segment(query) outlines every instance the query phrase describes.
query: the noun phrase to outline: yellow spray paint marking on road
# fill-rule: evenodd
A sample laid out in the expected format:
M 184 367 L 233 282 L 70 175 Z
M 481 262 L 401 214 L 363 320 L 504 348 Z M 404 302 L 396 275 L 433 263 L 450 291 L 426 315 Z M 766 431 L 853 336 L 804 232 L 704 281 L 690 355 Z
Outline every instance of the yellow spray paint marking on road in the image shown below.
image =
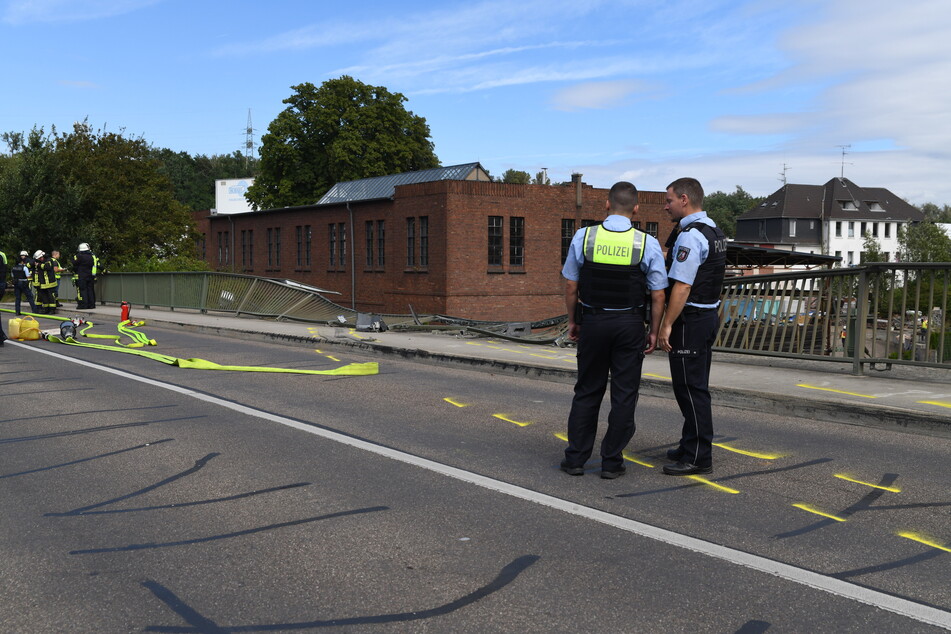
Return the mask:
M 671 377 L 656 374 L 650 373 L 644 373 L 644 377 L 645 376 L 667 380 L 671 380 Z
M 712 487 L 723 492 L 734 494 L 739 494 L 741 491 L 734 489 L 718 484 L 698 475 L 690 475 L 685 477 Z
M 874 488 L 896 493 L 901 492 L 901 488 L 878 485 L 856 479 L 844 474 L 834 474 L 834 477 L 851 482 Z
M 951 552 L 951 548 L 942 545 L 920 534 L 909 532 L 900 532 L 896 534 L 901 537 L 915 541 L 931 547 L 937 549 L 947 552 Z
M 854 396 L 873 399 L 878 398 L 877 396 L 850 392 L 829 388 L 827 388 L 805 384 L 797 384 L 797 387 L 825 391 Z
M 784 456 L 780 454 L 769 454 L 754 452 L 746 450 L 742 450 L 722 443 L 711 443 L 715 446 L 735 453 L 765 460 L 773 460 Z
M 951 402 L 935 401 L 918 401 L 918 403 L 938 406 L 940 407 L 951 408 Z
M 839 522 L 846 522 L 847 520 L 818 510 L 814 508 L 809 505 L 802 503 L 799 503 L 791 505 L 802 510 Z
M 566 442 L 568 442 L 568 438 L 566 433 L 557 432 L 553 434 L 558 438 Z
M 339 362 L 340 360 L 333 356 L 329 355 L 325 355 L 326 357 L 327 358 L 336 362 Z
M 532 422 L 521 422 L 513 420 L 502 414 L 493 414 L 493 416 L 501 420 L 523 427 L 533 424 Z
M 630 461 L 634 463 L 645 467 L 652 468 L 655 466 L 651 464 L 634 457 L 626 453 L 622 453 L 622 457 L 626 460 Z
M 444 401 L 449 403 L 455 406 L 460 408 L 467 407 L 468 405 L 454 401 L 453 399 L 447 397 L 443 399 Z
M 555 357 L 536 353 L 530 353 L 529 352 L 530 356 L 537 357 L 550 360 L 557 360 L 558 358 L 559 357 Z

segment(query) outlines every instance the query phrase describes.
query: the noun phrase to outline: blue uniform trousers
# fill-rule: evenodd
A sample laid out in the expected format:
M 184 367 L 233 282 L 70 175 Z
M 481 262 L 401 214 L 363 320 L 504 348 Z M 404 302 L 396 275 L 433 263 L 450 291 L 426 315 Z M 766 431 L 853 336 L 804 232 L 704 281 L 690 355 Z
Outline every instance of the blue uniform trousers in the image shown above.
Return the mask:
M 668 355 L 674 394 L 684 419 L 679 449 L 683 456 L 682 461 L 703 467 L 712 466 L 712 443 L 713 433 L 712 406 L 709 388 L 709 379 L 712 357 L 711 350 L 719 325 L 717 309 L 698 309 L 686 305 L 682 314 L 673 324 L 670 339 L 672 349 Z
M 619 471 L 624 463 L 622 453 L 635 432 L 635 414 L 645 347 L 645 330 L 643 314 L 600 312 L 583 316 L 577 352 L 578 375 L 572 404 L 568 419 L 568 446 L 565 452 L 565 463 L 570 466 L 583 466 L 592 453 L 597 429 L 600 408 L 610 373 L 611 383 L 611 408 L 608 418 L 608 426 L 601 445 L 602 470 Z

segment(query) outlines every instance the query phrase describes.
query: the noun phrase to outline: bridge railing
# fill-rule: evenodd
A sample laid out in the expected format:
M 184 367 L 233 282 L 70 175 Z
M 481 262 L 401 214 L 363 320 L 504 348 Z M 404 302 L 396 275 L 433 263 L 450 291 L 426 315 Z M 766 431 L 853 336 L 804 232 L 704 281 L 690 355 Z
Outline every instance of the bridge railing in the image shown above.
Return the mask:
M 208 272 L 174 272 L 170 273 L 112 273 L 100 277 L 97 283 L 97 299 L 104 302 L 117 303 L 124 301 L 147 308 L 155 306 L 177 309 L 191 309 L 206 312 L 224 312 L 240 316 L 320 322 L 338 321 L 341 315 L 347 323 L 355 323 L 357 312 L 332 302 L 321 295 L 327 291 L 289 280 L 264 278 L 246 275 Z
M 946 318 L 949 306 L 949 283 L 951 264 L 928 263 L 912 264 L 876 263 L 850 268 L 729 278 L 725 282 L 720 312 L 721 322 L 714 349 L 758 355 L 816 359 L 852 364 L 854 374 L 862 374 L 866 366 L 900 364 L 951 368 L 951 337 Z

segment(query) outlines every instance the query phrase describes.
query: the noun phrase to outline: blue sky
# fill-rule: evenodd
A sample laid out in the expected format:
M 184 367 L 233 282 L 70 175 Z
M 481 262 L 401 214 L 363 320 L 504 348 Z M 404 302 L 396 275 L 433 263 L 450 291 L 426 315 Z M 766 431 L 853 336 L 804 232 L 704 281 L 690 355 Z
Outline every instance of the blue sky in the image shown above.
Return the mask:
M 406 107 L 428 120 L 438 157 L 444 166 L 478 160 L 496 176 L 513 167 L 533 174 L 545 167 L 554 182 L 580 171 L 588 184 L 605 187 L 623 178 L 646 190 L 663 190 L 669 181 L 686 174 L 700 179 L 708 192 L 742 186 L 753 195 L 767 195 L 779 187 L 785 165 L 788 182 L 818 184 L 843 173 L 861 186 L 887 187 L 912 203 L 951 204 L 951 9 L 945 0 L 785 0 L 628 0 L 495 0 L 378 2 L 159 0 L 0 0 L 0 131 L 28 131 L 33 125 L 63 130 L 86 117 L 93 126 L 142 136 L 153 145 L 201 155 L 243 150 L 249 108 L 258 142 L 296 84 L 349 75 L 407 96 Z

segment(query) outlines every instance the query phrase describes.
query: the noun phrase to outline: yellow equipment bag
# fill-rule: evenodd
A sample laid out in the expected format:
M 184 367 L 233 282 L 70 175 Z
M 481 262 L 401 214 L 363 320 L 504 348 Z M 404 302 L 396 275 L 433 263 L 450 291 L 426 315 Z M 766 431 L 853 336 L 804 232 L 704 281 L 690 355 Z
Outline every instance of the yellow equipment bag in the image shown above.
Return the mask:
M 21 340 L 38 340 L 40 337 L 39 324 L 33 317 L 27 316 L 21 319 L 20 321 L 17 338 Z

